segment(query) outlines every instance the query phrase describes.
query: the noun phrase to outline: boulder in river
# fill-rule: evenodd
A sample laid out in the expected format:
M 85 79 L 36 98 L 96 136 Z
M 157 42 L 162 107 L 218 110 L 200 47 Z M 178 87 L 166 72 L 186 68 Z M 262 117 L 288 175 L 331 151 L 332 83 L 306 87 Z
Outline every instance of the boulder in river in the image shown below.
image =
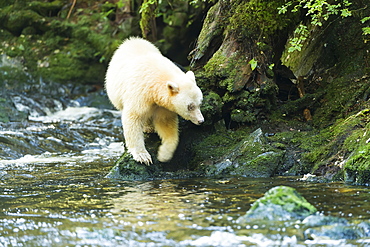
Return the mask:
M 282 221 L 296 219 L 303 219 L 308 216 L 316 213 L 317 209 L 312 205 L 293 188 L 285 186 L 279 186 L 271 189 L 261 198 L 254 202 L 252 206 L 248 212 L 243 216 L 241 216 L 238 220 L 240 224 L 246 223 L 250 221 L 260 220 L 277 221 Z

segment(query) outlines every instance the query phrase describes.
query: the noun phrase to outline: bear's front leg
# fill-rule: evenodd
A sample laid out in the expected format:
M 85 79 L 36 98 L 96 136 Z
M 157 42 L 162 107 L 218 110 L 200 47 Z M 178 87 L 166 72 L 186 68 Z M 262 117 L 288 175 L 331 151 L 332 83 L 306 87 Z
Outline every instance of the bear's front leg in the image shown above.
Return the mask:
M 161 107 L 159 107 L 156 111 L 154 115 L 153 120 L 154 127 L 156 131 L 160 137 L 162 141 L 162 143 L 158 151 L 158 157 L 157 157 L 160 162 L 167 162 L 171 160 L 176 149 L 178 144 L 179 139 L 178 126 L 178 119 L 177 114 L 166 109 Z
M 152 160 L 150 155 L 148 151 L 146 150 L 145 145 L 143 129 L 143 122 L 138 116 L 134 116 L 127 114 L 122 113 L 122 125 L 124 133 L 125 143 L 129 153 L 132 155 L 134 160 L 141 163 L 148 165 L 152 164 Z

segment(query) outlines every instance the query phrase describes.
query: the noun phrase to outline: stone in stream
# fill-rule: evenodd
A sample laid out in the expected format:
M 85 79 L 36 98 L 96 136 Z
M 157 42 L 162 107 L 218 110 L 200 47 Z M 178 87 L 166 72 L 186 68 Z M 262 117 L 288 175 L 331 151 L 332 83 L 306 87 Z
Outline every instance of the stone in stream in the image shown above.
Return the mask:
M 317 212 L 317 209 L 312 205 L 304 198 L 293 188 L 285 186 L 279 186 L 271 189 L 261 198 L 254 202 L 252 206 L 244 216 L 239 217 L 238 222 L 241 224 L 246 223 L 252 221 L 260 220 L 277 221 L 282 221 L 298 219 L 303 219 Z

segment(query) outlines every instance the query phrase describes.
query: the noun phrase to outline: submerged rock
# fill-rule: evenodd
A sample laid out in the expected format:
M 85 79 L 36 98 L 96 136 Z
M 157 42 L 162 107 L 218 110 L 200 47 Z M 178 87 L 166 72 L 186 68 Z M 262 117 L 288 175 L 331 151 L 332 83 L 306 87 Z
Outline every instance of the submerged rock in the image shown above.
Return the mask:
M 285 186 L 279 186 L 271 189 L 261 198 L 254 202 L 251 208 L 245 215 L 240 217 L 238 220 L 241 224 L 257 220 L 280 221 L 292 220 L 297 219 L 303 219 L 308 216 L 313 214 L 318 210 L 312 205 L 293 188 Z
M 346 219 L 337 217 L 330 216 L 316 215 L 311 215 L 304 219 L 302 223 L 303 223 L 308 227 L 315 227 L 320 226 L 333 224 L 348 225 L 348 221 Z
M 244 216 L 239 217 L 236 221 L 238 225 L 237 229 L 242 229 L 246 226 L 247 231 L 242 230 L 243 234 L 250 234 L 251 228 L 250 226 L 253 225 L 253 229 L 268 229 L 269 232 L 274 232 L 279 233 L 279 229 L 284 229 L 284 235 L 293 236 L 297 237 L 303 241 L 308 241 L 312 240 L 318 243 L 322 240 L 326 241 L 337 240 L 353 240 L 370 237 L 370 224 L 368 221 L 360 222 L 352 222 L 344 218 L 329 216 L 317 213 L 317 209 L 304 198 L 293 188 L 285 186 L 278 186 L 271 189 L 262 197 L 256 201 Z
M 356 239 L 370 236 L 369 226 L 369 222 L 362 222 L 359 224 L 352 224 L 346 219 L 337 217 L 321 215 L 311 215 L 302 221 L 304 228 L 308 228 L 304 232 L 305 238 L 312 239 L 331 239 L 335 240 L 344 239 Z
M 357 239 L 363 237 L 356 227 L 352 226 L 348 226 L 340 224 L 334 224 L 332 225 L 326 225 L 321 227 L 315 228 L 311 228 L 307 229 L 304 233 L 306 238 L 308 239 L 312 239 L 316 240 L 321 239 L 330 239 L 334 240 L 347 239 L 352 239 L 350 240 Z

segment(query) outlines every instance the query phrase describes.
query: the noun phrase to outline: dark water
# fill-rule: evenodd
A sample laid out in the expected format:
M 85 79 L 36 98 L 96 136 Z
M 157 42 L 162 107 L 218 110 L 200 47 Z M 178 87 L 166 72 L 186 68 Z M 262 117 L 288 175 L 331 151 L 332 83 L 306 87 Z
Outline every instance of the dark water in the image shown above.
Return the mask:
M 369 202 L 370 188 L 348 186 L 340 183 L 320 184 L 312 184 L 300 181 L 292 177 L 260 179 L 238 178 L 213 179 L 167 180 L 140 182 L 111 181 L 103 178 L 114 162 L 103 162 L 86 157 L 72 163 L 58 160 L 52 162 L 46 157 L 37 156 L 28 162 L 10 161 L 0 161 L 2 175 L 0 187 L 0 246 L 283 246 L 312 245 L 292 235 L 283 228 L 274 230 L 273 234 L 256 226 L 251 226 L 247 234 L 236 226 L 235 219 L 246 212 L 252 203 L 272 187 L 279 185 L 286 185 L 296 188 L 305 198 L 326 215 L 340 216 L 350 219 L 369 219 L 370 207 Z M 365 244 L 360 242 L 330 241 L 317 246 L 355 246 Z

